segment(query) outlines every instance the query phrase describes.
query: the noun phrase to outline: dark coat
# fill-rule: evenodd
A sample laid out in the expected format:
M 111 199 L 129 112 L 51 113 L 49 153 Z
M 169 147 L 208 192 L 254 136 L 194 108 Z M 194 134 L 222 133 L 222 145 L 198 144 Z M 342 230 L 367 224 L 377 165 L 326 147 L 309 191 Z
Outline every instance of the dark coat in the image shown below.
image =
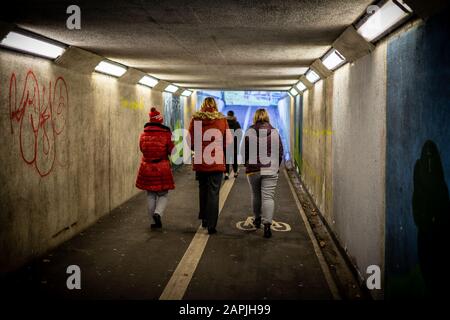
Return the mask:
M 140 149 L 143 154 L 136 182 L 136 187 L 140 189 L 156 192 L 167 191 L 175 188 L 169 157 L 174 147 L 171 137 L 172 136 L 170 128 L 158 123 L 147 123 L 144 127 L 144 131 L 140 137 Z
M 283 152 L 284 152 L 282 143 L 281 138 L 277 130 L 273 128 L 271 124 L 267 122 L 258 122 L 250 127 L 245 136 L 245 143 L 243 144 L 244 152 L 244 158 L 246 170 L 246 173 L 250 173 L 257 172 L 261 171 L 261 168 L 267 168 L 271 166 L 271 164 L 262 164 L 260 160 L 259 154 L 260 142 L 264 139 L 259 136 L 259 130 L 267 130 L 267 155 L 269 158 L 272 154 L 271 145 L 271 141 L 274 135 L 278 135 L 279 147 L 279 153 L 278 157 L 279 165 L 281 164 L 283 157 Z M 257 137 L 257 143 L 256 150 L 257 154 L 256 158 L 257 162 L 253 164 L 249 163 L 251 159 L 249 154 L 250 150 L 250 146 L 249 145 L 250 141 L 249 134 L 252 129 L 256 131 Z
M 227 117 L 227 121 L 229 129 L 232 130 L 236 131 L 242 128 L 241 127 L 240 123 L 237 120 L 237 118 L 233 116 L 234 117 Z M 232 145 L 234 149 L 233 152 L 234 158 L 236 161 L 238 153 L 238 149 L 240 142 L 240 141 L 237 136 L 234 136 L 234 141 Z M 230 152 L 231 144 L 228 149 L 225 151 L 228 153 Z

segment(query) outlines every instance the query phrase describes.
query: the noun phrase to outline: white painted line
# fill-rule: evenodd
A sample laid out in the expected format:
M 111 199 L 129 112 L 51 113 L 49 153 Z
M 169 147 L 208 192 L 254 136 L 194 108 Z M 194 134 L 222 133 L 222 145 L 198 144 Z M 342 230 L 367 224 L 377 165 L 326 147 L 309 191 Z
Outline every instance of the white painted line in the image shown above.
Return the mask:
M 305 226 L 310 239 L 313 245 L 315 253 L 317 257 L 325 278 L 333 297 L 333 299 L 337 300 L 341 300 L 337 287 L 332 276 L 329 268 L 326 262 L 319 245 L 310 225 L 306 215 L 301 205 L 294 188 L 287 173 L 286 169 L 283 169 L 284 174 L 288 182 L 291 192 L 292 193 L 298 209 Z
M 184 255 L 178 265 L 172 276 L 168 282 L 164 290 L 158 300 L 181 300 L 185 293 L 200 260 L 209 238 L 207 231 L 200 226 L 197 231 Z M 235 181 L 234 177 L 225 181 L 220 190 L 219 199 L 219 216 Z

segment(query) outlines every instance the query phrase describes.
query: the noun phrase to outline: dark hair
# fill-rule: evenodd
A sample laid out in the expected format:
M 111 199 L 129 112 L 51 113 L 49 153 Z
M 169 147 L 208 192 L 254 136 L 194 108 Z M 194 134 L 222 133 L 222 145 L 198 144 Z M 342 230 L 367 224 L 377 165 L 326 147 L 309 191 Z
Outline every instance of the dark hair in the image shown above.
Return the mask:
M 228 117 L 229 116 L 234 116 L 234 111 L 230 110 L 227 112 Z

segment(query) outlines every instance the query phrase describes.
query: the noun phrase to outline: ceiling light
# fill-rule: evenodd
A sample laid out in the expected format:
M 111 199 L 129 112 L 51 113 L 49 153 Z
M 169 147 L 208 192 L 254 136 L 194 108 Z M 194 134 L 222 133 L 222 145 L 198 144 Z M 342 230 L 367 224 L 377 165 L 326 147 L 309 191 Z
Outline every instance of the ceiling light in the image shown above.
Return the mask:
M 172 93 L 176 93 L 174 92 L 178 91 L 179 88 L 177 86 L 173 85 L 168 85 L 165 89 L 165 91 Z
M 189 97 L 192 93 L 192 91 L 188 90 L 184 90 L 181 95 L 187 97 Z
M 326 68 L 330 70 L 334 70 L 345 62 L 345 58 L 335 49 L 333 49 L 323 58 L 322 62 Z
M 121 77 L 127 70 L 127 68 L 121 65 L 114 63 L 113 63 L 106 61 L 102 61 L 95 67 L 95 71 L 113 76 L 117 77 Z
M 65 49 L 62 45 L 58 45 L 54 44 L 49 41 L 42 40 L 37 38 L 16 32 L 13 31 L 8 33 L 6 37 L 2 40 L 0 44 L 6 47 L 21 51 L 48 58 L 55 59 L 64 53 Z
M 297 89 L 296 91 L 295 88 L 291 88 L 289 92 L 293 97 L 294 95 L 294 97 L 298 95 Z
M 150 76 L 148 76 L 146 75 L 139 80 L 139 84 L 141 84 L 149 87 L 152 88 L 156 86 L 157 83 L 158 85 L 159 80 Z
M 307 88 L 302 82 L 299 82 L 295 85 L 297 89 L 301 92 L 305 91 Z
M 320 81 L 320 77 L 316 72 L 311 69 L 308 69 L 310 70 L 306 73 L 306 77 L 309 82 L 314 83 L 318 81 L 319 79 Z
M 403 7 L 401 7 L 391 0 L 389 0 L 380 8 L 367 19 L 357 30 L 358 33 L 369 42 L 376 40 L 380 36 L 400 21 L 409 15 L 411 9 L 405 5 L 399 4 Z

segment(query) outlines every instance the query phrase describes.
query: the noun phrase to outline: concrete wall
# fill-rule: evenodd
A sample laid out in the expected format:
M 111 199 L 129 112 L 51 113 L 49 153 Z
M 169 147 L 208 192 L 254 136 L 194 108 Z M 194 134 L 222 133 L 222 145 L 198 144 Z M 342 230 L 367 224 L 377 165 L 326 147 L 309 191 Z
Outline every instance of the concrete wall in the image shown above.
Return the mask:
M 332 160 L 331 156 L 332 112 L 332 96 L 333 82 L 330 78 L 325 80 L 321 80 L 310 90 L 306 91 L 303 95 L 302 139 L 302 150 L 301 175 L 303 180 L 314 199 L 318 207 L 328 220 L 332 220 L 333 215 L 332 210 Z
M 55 65 L 48 60 L 0 50 L 0 132 L 0 160 L 2 164 L 0 171 L 0 250 L 1 254 L 0 271 L 4 272 L 13 269 L 73 236 L 122 203 L 139 192 L 134 185 L 140 157 L 138 138 L 144 124 L 148 119 L 149 105 L 163 106 L 162 94 L 142 86 L 125 84 L 114 78 L 98 74 L 84 75 Z M 24 96 L 29 97 L 25 106 L 20 102 L 26 100 Z
M 294 163 L 297 169 L 300 169 L 302 166 L 302 132 L 303 124 L 302 120 L 303 110 L 303 96 L 298 94 L 295 98 L 293 105 L 294 113 L 292 125 L 293 138 L 292 145 L 293 153 L 293 157 Z
M 196 107 L 198 104 L 197 99 L 198 101 L 197 91 L 194 91 L 191 95 L 190 97 L 184 97 L 180 98 L 185 100 L 184 106 L 185 104 L 184 113 L 184 121 L 185 129 L 189 129 L 189 127 L 192 116 L 196 111 Z
M 385 212 L 385 172 L 386 98 L 386 44 L 380 44 L 373 53 L 364 57 L 352 64 L 348 64 L 340 69 L 334 74 L 333 107 L 333 211 L 334 219 L 329 222 L 352 260 L 361 273 L 362 278 L 366 277 L 366 270 L 369 265 L 378 265 L 384 271 L 384 234 Z M 374 296 L 381 297 L 382 293 L 373 291 Z
M 314 87 L 303 94 L 302 144 L 301 176 L 307 188 L 338 239 L 359 271 L 362 279 L 366 277 L 365 271 L 368 265 L 379 265 L 383 271 L 384 265 L 384 245 L 385 147 L 386 93 L 386 45 L 380 44 L 375 51 L 352 64 L 348 64 L 339 69 L 331 76 L 316 83 Z M 382 292 L 372 292 L 375 297 L 382 297 Z
M 291 121 L 292 117 L 291 116 L 292 99 L 289 95 L 279 101 L 278 104 L 279 121 L 278 125 L 272 123 L 272 125 L 277 126 L 277 128 L 280 132 L 284 149 L 284 156 L 286 161 L 290 161 L 292 156 L 291 144 L 291 140 L 292 136 L 291 131 Z
M 417 232 L 412 215 L 413 170 L 415 161 L 420 157 L 421 148 L 427 139 L 433 140 L 440 150 L 447 185 L 450 181 L 450 150 L 449 146 L 450 136 L 450 98 L 448 89 L 450 62 L 450 49 L 447 41 L 450 15 L 448 10 L 424 22 L 418 21 L 411 22 L 379 43 L 371 54 L 340 68 L 331 76 L 317 83 L 296 102 L 296 108 L 302 111 L 302 122 L 296 123 L 295 133 L 302 127 L 301 145 L 297 140 L 295 147 L 303 181 L 338 239 L 359 271 L 362 279 L 366 278 L 366 268 L 370 265 L 381 266 L 383 280 L 382 289 L 370 292 L 376 298 L 382 298 L 386 291 L 388 297 L 423 294 L 423 281 L 417 255 Z

